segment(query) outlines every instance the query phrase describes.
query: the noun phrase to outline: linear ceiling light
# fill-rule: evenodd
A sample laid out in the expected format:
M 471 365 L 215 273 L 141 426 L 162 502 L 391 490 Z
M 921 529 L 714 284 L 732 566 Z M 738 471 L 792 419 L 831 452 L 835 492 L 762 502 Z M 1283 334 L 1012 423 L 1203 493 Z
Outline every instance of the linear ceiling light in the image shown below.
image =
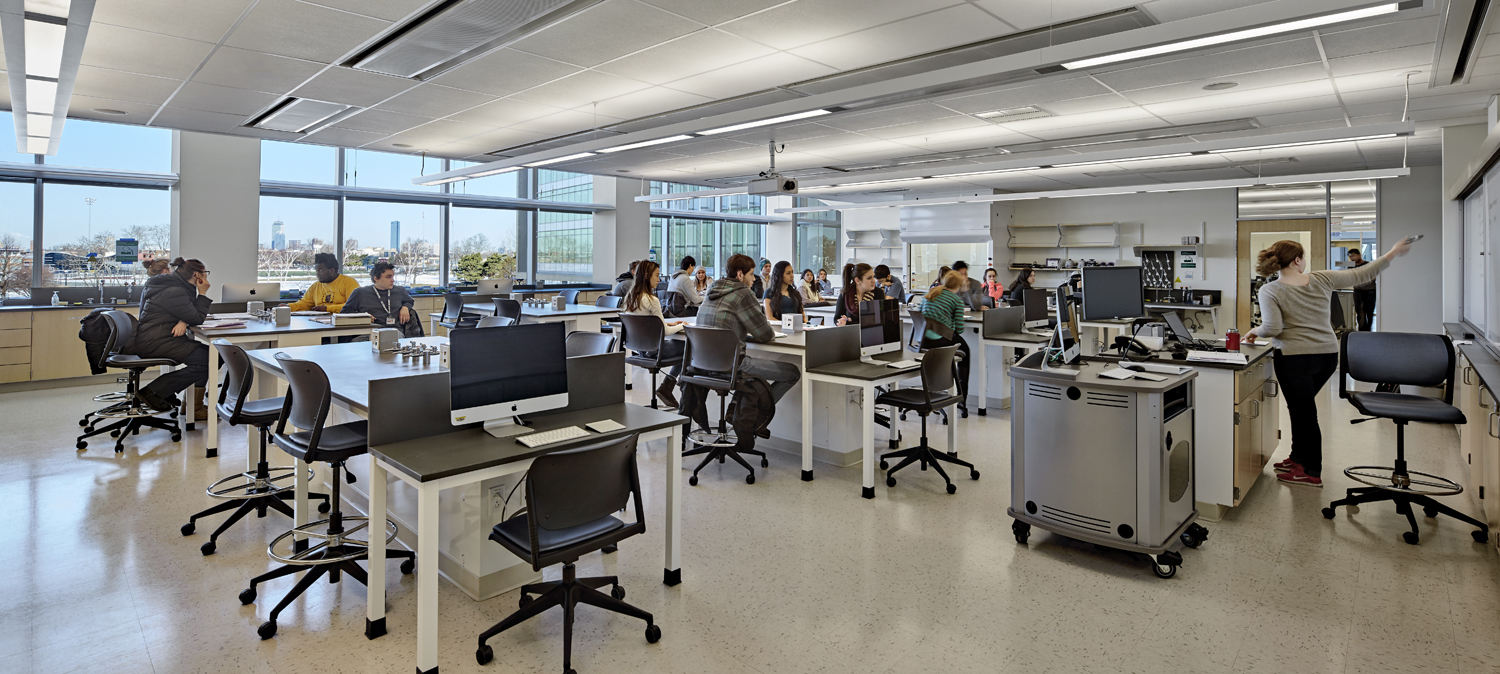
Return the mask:
M 1400 3 L 1389 3 L 1372 7 L 1216 35 L 1160 45 L 1124 52 L 1063 63 L 1062 68 L 1073 70 L 1195 49 L 1221 44 L 1310 29 L 1326 25 L 1362 19 L 1397 12 L 1400 8 Z
M 714 135 L 786 122 L 830 114 L 833 111 L 822 109 L 816 109 L 809 111 L 723 127 L 696 132 L 700 135 Z
M 949 178 L 971 176 L 985 175 L 1038 170 L 1043 167 L 1037 166 L 993 170 L 977 171 L 935 175 L 934 178 Z
M 598 150 L 599 153 L 609 153 L 630 150 L 689 139 L 695 137 L 691 135 L 676 135 L 663 138 L 607 148 Z
M 1397 138 L 1397 133 L 1382 134 L 1347 138 L 1343 138 L 1287 143 L 1242 147 L 1208 151 L 1212 154 L 1218 154 L 1248 151 L 1327 144 L 1382 139 Z
M 0 3 L 7 11 L 0 12 L 0 28 L 8 39 L 4 43 L 4 55 L 11 68 L 9 81 L 18 151 L 31 154 L 49 154 L 56 151 L 57 139 L 53 136 L 54 128 L 61 129 L 60 120 L 66 116 L 95 0 L 8 0 Z
M 594 152 L 584 152 L 545 160 L 524 165 L 526 167 L 540 167 L 587 157 L 595 156 Z
M 1103 160 L 1095 160 L 1082 162 L 1062 163 L 1054 164 L 1045 168 L 1055 168 L 1072 167 L 1092 165 L 1121 163 L 1150 160 L 1191 156 L 1193 154 L 1188 152 L 1176 153 L 1117 159 Z
M 458 177 L 457 179 L 461 180 L 467 178 L 479 178 L 517 171 L 523 168 L 522 166 L 514 166 L 480 172 Z M 435 185 L 440 183 L 431 183 Z

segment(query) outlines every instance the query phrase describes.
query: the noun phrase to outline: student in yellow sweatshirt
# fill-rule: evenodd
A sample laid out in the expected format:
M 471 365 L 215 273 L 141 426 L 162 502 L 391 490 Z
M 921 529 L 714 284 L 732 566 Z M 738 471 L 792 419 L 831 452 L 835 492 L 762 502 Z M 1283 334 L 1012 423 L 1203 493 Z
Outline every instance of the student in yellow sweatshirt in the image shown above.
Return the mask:
M 340 265 L 335 256 L 329 253 L 317 253 L 314 258 L 318 282 L 313 284 L 304 294 L 302 298 L 290 306 L 291 311 L 324 311 L 334 313 L 339 312 L 353 291 L 359 287 L 358 282 L 349 276 L 340 274 Z

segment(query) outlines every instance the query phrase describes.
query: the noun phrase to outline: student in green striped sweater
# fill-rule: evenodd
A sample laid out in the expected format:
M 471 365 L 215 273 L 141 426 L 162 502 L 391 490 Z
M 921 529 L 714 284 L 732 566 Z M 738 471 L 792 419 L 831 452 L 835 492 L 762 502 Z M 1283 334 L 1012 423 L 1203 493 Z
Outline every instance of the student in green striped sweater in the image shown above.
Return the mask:
M 923 350 L 957 344 L 963 357 L 958 363 L 959 373 L 959 392 L 966 400 L 958 405 L 963 416 L 967 417 L 967 397 L 969 389 L 969 374 L 970 348 L 963 336 L 965 325 L 964 317 L 965 303 L 958 291 L 964 287 L 966 279 L 960 272 L 948 271 L 942 278 L 942 283 L 927 292 L 922 311 L 924 317 L 928 319 L 923 336 L 922 345 Z

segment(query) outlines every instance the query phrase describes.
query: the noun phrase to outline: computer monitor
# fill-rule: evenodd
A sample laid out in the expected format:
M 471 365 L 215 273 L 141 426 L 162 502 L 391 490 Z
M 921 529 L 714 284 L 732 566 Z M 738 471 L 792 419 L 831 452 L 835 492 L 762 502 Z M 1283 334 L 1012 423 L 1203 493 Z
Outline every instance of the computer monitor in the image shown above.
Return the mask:
M 483 421 L 486 432 L 499 437 L 523 434 L 528 431 L 515 423 L 514 416 L 565 407 L 569 402 L 565 340 L 565 327 L 561 322 L 503 327 L 460 329 L 449 332 L 450 394 L 451 424 L 458 425 Z
M 1190 331 L 1182 320 L 1180 314 L 1176 311 L 1168 311 L 1163 316 L 1165 321 L 1171 334 L 1177 341 L 1189 344 L 1193 343 L 1195 339 Z
M 514 279 L 482 279 L 477 283 L 476 294 L 482 296 L 508 295 L 512 293 L 514 283 Z
M 1145 315 L 1142 267 L 1118 267 L 1087 267 L 1083 269 L 1083 286 L 1082 319 L 1088 321 L 1133 318 Z
M 222 302 L 229 303 L 234 303 L 256 301 L 274 301 L 280 299 L 280 283 L 223 284 Z
M 883 300 L 861 301 L 859 307 L 859 314 L 861 341 L 861 361 L 874 362 L 873 358 L 876 354 L 901 351 L 902 347 L 901 326 L 899 303 L 893 299 L 888 298 Z
M 1057 359 L 1066 364 L 1071 364 L 1077 361 L 1081 350 L 1078 342 L 1079 330 L 1077 313 L 1072 306 L 1073 302 L 1069 284 L 1064 283 L 1055 289 L 1055 300 L 1058 311 L 1057 323 L 1048 347 L 1054 349 Z
M 1030 289 L 1022 291 L 1022 298 L 1025 309 L 1025 327 L 1046 327 L 1050 322 L 1049 302 L 1048 297 L 1049 291 L 1042 289 Z

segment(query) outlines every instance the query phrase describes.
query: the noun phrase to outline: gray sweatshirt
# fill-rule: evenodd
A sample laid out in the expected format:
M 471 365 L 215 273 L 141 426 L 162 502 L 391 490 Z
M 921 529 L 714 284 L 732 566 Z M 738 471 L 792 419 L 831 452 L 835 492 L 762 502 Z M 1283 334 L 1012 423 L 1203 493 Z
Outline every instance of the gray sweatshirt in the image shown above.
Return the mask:
M 379 291 L 373 285 L 361 287 L 352 292 L 342 308 L 340 313 L 370 313 L 375 323 L 394 326 L 397 322 L 392 315 L 398 315 L 402 306 L 411 310 L 412 318 L 415 319 L 414 300 L 405 288 L 398 285 L 393 287 L 388 291 Z
M 700 306 L 705 299 L 697 290 L 693 277 L 681 269 L 675 273 L 668 286 L 668 290 L 678 292 L 683 295 L 690 306 Z
M 1259 292 L 1262 325 L 1250 331 L 1258 337 L 1267 338 L 1286 355 L 1338 353 L 1339 344 L 1331 326 L 1330 294 L 1336 289 L 1347 288 L 1372 281 L 1382 271 L 1389 266 L 1389 261 L 1385 257 L 1353 269 L 1309 272 L 1310 282 L 1304 286 L 1294 286 L 1282 283 L 1279 279 L 1263 285 Z

